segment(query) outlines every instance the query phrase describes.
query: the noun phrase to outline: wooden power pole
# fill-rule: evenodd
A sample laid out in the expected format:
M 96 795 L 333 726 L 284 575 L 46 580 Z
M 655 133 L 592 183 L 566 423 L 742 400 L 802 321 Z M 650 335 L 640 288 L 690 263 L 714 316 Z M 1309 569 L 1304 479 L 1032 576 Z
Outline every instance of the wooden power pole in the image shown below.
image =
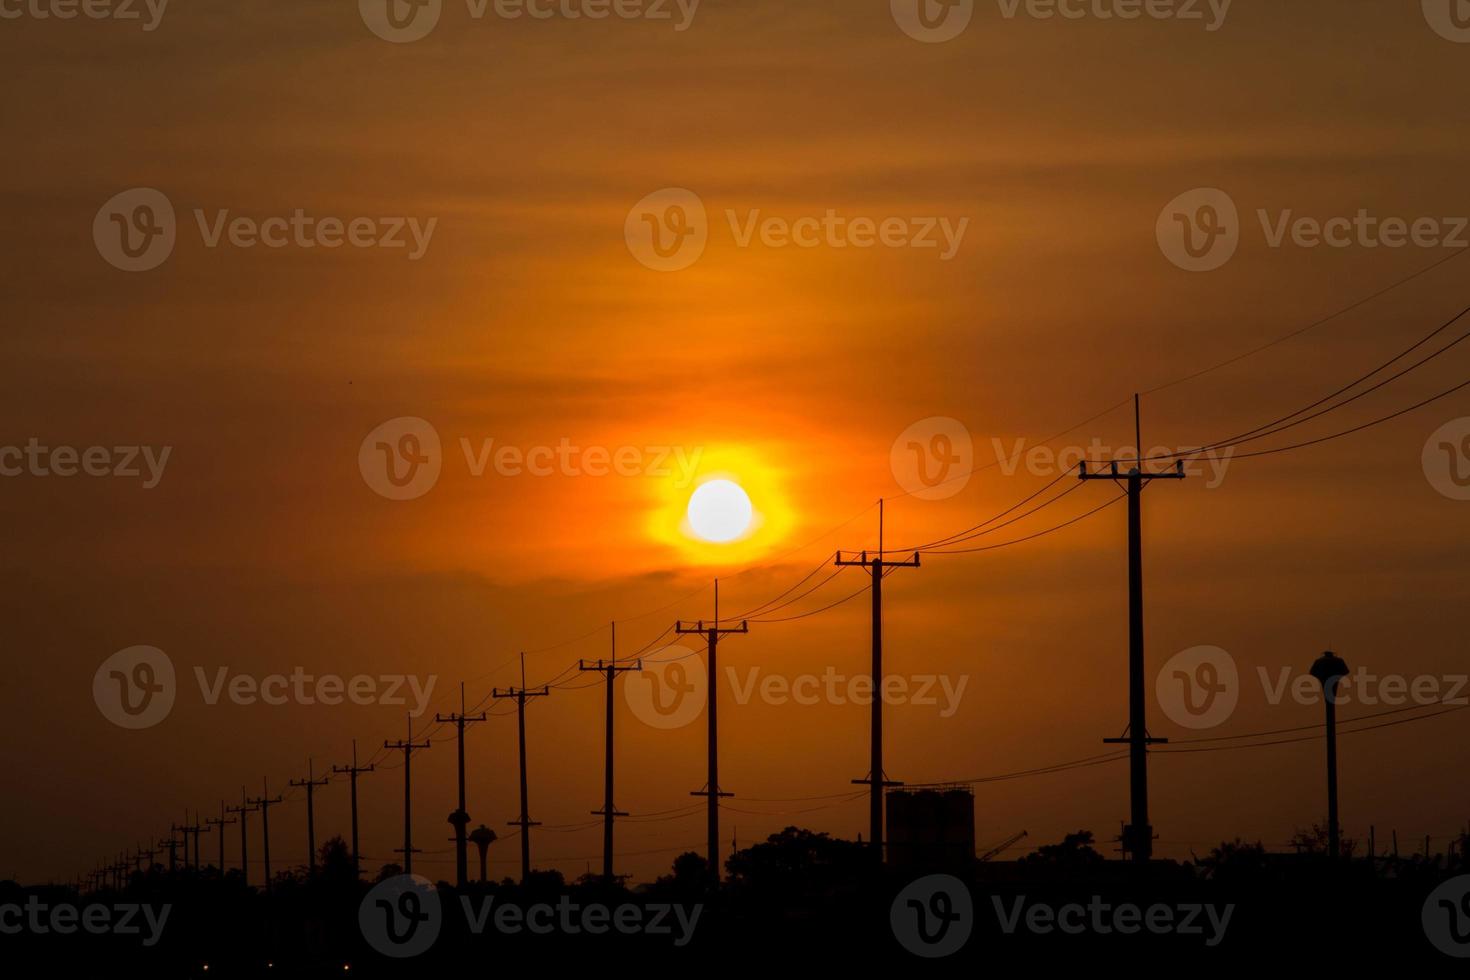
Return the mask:
M 884 680 L 882 660 L 882 582 L 889 569 L 920 567 L 920 556 L 916 550 L 910 558 L 890 561 L 884 558 L 883 515 L 883 501 L 879 500 L 879 517 L 878 552 L 871 555 L 865 551 L 850 559 L 838 551 L 834 564 L 839 567 L 855 566 L 869 569 L 872 577 L 871 592 L 872 609 L 871 620 L 871 669 L 872 689 L 870 749 L 870 764 L 868 778 L 851 780 L 855 784 L 870 785 L 870 843 L 877 864 L 882 865 L 884 853 L 883 812 L 884 788 L 891 786 L 902 786 L 901 782 L 887 780 L 883 760 L 883 686 Z
M 707 797 L 707 857 L 711 882 L 716 885 L 720 882 L 719 799 L 734 795 L 721 789 L 718 777 L 718 729 L 717 718 L 718 684 L 716 660 L 718 643 L 723 636 L 748 633 L 748 622 L 744 621 L 733 627 L 721 627 L 718 614 L 718 580 L 715 584 L 715 619 L 711 625 L 701 620 L 691 624 L 676 620 L 676 635 L 703 635 L 707 644 L 707 746 L 708 750 L 707 781 L 704 790 L 694 791 L 690 795 Z
M 525 681 L 524 652 L 521 656 L 521 687 L 503 690 L 493 688 L 492 696 L 497 699 L 514 698 L 517 705 L 519 739 L 520 815 L 518 820 L 510 821 L 509 825 L 520 827 L 521 843 L 522 883 L 527 882 L 531 868 L 529 828 L 539 824 L 529 819 L 525 714 L 525 705 L 528 698 L 549 696 L 549 688 L 545 686 L 538 690 L 528 690 Z
M 617 816 L 628 816 L 625 812 L 617 811 L 614 804 L 614 689 L 616 674 L 642 669 L 640 664 L 619 666 L 616 662 L 616 626 L 614 622 L 611 626 L 612 643 L 610 660 L 604 661 L 600 659 L 593 665 L 579 659 L 579 670 L 599 672 L 605 675 L 605 761 L 604 802 L 602 810 L 591 812 L 604 818 L 603 858 L 603 877 L 608 884 L 615 880 L 613 864 L 614 821 Z
M 1124 737 L 1104 740 L 1109 743 L 1127 744 L 1130 749 L 1130 783 L 1131 823 L 1124 828 L 1122 846 L 1136 864 L 1147 864 L 1152 858 L 1154 833 L 1150 822 L 1147 771 L 1148 746 L 1168 740 L 1149 736 L 1146 721 L 1147 685 L 1144 649 L 1144 617 L 1141 524 L 1141 493 L 1153 480 L 1181 480 L 1185 477 L 1182 460 L 1177 461 L 1174 471 L 1151 473 L 1144 470 L 1138 395 L 1134 395 L 1135 429 L 1137 444 L 1137 461 L 1131 469 L 1121 472 L 1116 459 L 1102 472 L 1089 473 L 1085 460 L 1080 467 L 1079 478 L 1084 481 L 1111 480 L 1124 489 L 1128 498 L 1129 562 L 1129 723 Z

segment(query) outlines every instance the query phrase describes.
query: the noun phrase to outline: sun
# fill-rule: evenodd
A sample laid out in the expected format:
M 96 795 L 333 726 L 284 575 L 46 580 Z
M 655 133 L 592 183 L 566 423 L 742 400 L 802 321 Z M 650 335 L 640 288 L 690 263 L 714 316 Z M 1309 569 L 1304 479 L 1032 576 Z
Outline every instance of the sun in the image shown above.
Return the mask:
M 697 486 L 689 498 L 686 514 L 689 528 L 695 536 L 705 541 L 722 544 L 738 540 L 751 530 L 754 517 L 754 509 L 749 496 L 739 484 L 730 479 L 714 479 Z

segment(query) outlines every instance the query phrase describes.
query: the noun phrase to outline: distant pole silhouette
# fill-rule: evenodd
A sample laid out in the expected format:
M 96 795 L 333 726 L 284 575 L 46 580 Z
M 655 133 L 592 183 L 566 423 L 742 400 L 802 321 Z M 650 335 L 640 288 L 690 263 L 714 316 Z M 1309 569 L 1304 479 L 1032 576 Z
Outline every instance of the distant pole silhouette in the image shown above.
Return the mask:
M 169 862 L 168 869 L 170 874 L 175 873 L 177 865 L 177 847 L 183 842 L 175 837 L 179 829 L 177 825 L 171 824 L 170 829 L 170 837 L 160 842 L 161 846 L 167 847 L 169 855 Z
M 186 809 L 186 825 L 178 828 L 183 834 L 184 856 L 185 870 L 189 869 L 190 865 L 189 850 L 189 836 L 193 834 L 194 846 L 193 868 L 196 872 L 200 870 L 202 866 L 200 858 L 200 833 L 208 832 L 209 828 L 198 825 L 198 811 L 195 812 L 193 824 L 187 824 L 189 817 Z
M 304 787 L 306 791 L 308 847 L 309 859 L 309 873 L 314 876 L 316 872 L 317 855 L 315 842 L 314 825 L 314 787 L 328 784 L 328 778 L 324 776 L 321 780 L 315 780 L 312 760 L 309 758 L 308 777 L 304 780 L 291 780 L 288 784 L 292 787 Z
M 521 687 L 502 690 L 493 688 L 492 695 L 495 699 L 514 698 L 517 704 L 519 743 L 520 816 L 518 820 L 510 821 L 509 825 L 521 827 L 521 842 L 522 884 L 528 880 L 531 868 L 529 828 L 540 824 L 529 819 L 525 714 L 526 698 L 549 696 L 549 689 L 546 685 L 537 691 L 528 690 L 525 685 L 525 655 L 521 652 Z
M 872 685 L 870 751 L 870 765 L 868 778 L 854 779 L 852 784 L 870 784 L 869 842 L 877 864 L 882 865 L 884 855 L 883 810 L 884 788 L 891 786 L 902 786 L 901 782 L 887 780 L 883 762 L 883 734 L 882 597 L 882 581 L 888 569 L 920 567 L 920 557 L 917 551 L 910 558 L 888 562 L 884 557 L 883 502 L 879 499 L 879 522 L 878 551 L 874 556 L 863 550 L 855 559 L 844 559 L 841 550 L 836 554 L 835 565 L 839 567 L 857 566 L 870 569 L 872 577 L 871 592 L 872 609 L 871 628 Z
M 207 818 L 205 822 L 218 831 L 219 857 L 219 870 L 222 879 L 225 872 L 225 861 L 224 826 L 236 823 L 235 819 L 225 819 L 226 807 L 225 802 L 221 800 L 220 809 L 221 815 L 219 819 Z
M 250 802 L 242 786 L 242 805 L 238 807 L 229 807 L 226 811 L 238 814 L 241 838 L 241 864 L 242 882 L 247 888 L 249 883 L 248 864 L 248 828 L 247 813 L 261 809 Z
M 1341 853 L 1338 801 L 1336 709 L 1338 688 L 1342 679 L 1349 672 L 1346 663 L 1331 651 L 1326 651 L 1314 663 L 1310 672 L 1323 686 L 1326 722 L 1329 853 L 1334 861 L 1340 859 Z
M 283 799 L 279 795 L 273 798 L 268 797 L 268 781 L 263 778 L 263 796 L 249 802 L 260 810 L 262 822 L 263 844 L 264 881 L 266 892 L 272 891 L 272 883 L 270 859 L 268 812 L 269 807 L 282 803 Z
M 404 846 L 402 850 L 404 857 L 403 869 L 405 874 L 412 874 L 412 856 L 415 851 L 412 845 L 411 824 L 411 756 L 415 750 L 429 748 L 430 742 L 415 743 L 412 739 L 412 717 L 409 715 L 407 724 L 408 734 L 407 740 L 398 742 L 384 742 L 384 748 L 404 752 Z
M 357 786 L 357 778 L 360 773 L 374 771 L 373 765 L 359 767 L 357 763 L 357 746 L 354 738 L 352 764 L 346 767 L 332 767 L 332 773 L 349 773 L 351 817 L 351 838 L 352 856 L 355 874 L 360 877 L 361 873 L 360 861 Z
M 449 822 L 455 827 L 456 865 L 456 887 L 463 888 L 468 878 L 467 862 L 468 864 L 466 829 L 470 819 L 466 809 L 465 753 L 464 731 L 467 724 L 486 721 L 487 715 L 483 712 L 476 716 L 466 717 L 464 683 L 461 682 L 461 711 L 457 714 L 452 713 L 446 716 L 434 715 L 437 723 L 452 723 L 456 726 L 458 755 L 458 805 L 456 811 L 450 815 Z
M 1130 748 L 1130 797 L 1131 823 L 1124 829 L 1122 846 L 1136 864 L 1147 864 L 1152 857 L 1154 835 L 1149 816 L 1147 773 L 1148 746 L 1168 740 L 1149 737 L 1146 720 L 1147 686 L 1144 647 L 1144 621 L 1141 514 L 1141 497 L 1143 489 L 1155 480 L 1181 480 L 1185 478 L 1182 460 L 1177 461 L 1174 472 L 1146 472 L 1142 463 L 1145 453 L 1142 443 L 1139 395 L 1134 395 L 1137 462 L 1126 472 L 1121 472 L 1115 459 L 1104 472 L 1088 473 L 1086 460 L 1081 464 L 1079 478 L 1084 481 L 1111 480 L 1125 489 L 1128 501 L 1129 554 L 1129 722 L 1126 736 L 1104 741 L 1108 743 L 1127 743 Z
M 616 624 L 611 623 L 612 642 L 611 659 L 604 661 L 600 659 L 593 665 L 579 659 L 579 670 L 598 672 L 605 674 L 605 759 L 604 802 L 602 810 L 591 812 L 604 817 L 603 850 L 603 878 L 609 882 L 614 881 L 613 860 L 614 818 L 628 815 L 614 807 L 614 695 L 615 679 L 617 674 L 641 669 L 641 662 L 635 665 L 618 666 L 616 662 Z
M 690 792 L 692 796 L 706 796 L 708 801 L 707 836 L 708 872 L 714 885 L 720 882 L 719 799 L 734 794 L 722 791 L 718 777 L 718 727 L 717 720 L 718 682 L 716 662 L 718 642 L 722 636 L 748 633 L 748 622 L 742 621 L 738 627 L 719 627 L 718 579 L 714 587 L 714 622 L 708 626 L 702 620 L 690 625 L 676 620 L 676 635 L 704 635 L 707 645 L 707 720 L 708 774 L 706 786 L 703 790 Z

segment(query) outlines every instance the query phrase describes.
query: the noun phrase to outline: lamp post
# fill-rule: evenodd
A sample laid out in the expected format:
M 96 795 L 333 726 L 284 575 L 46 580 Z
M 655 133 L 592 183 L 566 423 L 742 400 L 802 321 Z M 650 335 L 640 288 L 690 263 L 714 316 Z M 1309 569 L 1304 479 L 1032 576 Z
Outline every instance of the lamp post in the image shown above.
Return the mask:
M 1346 663 L 1332 651 L 1326 651 L 1313 664 L 1310 672 L 1322 686 L 1324 694 L 1327 753 L 1328 818 L 1329 826 L 1329 856 L 1335 861 L 1339 859 L 1341 850 L 1338 811 L 1337 756 L 1336 735 L 1336 716 L 1335 712 L 1340 682 L 1349 672 Z

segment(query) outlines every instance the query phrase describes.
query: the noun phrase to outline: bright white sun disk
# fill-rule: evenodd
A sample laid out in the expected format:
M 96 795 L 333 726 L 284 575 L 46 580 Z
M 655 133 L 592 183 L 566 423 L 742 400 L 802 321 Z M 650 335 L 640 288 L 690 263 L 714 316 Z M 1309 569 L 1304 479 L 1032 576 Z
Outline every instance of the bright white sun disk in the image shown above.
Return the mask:
M 691 496 L 687 508 L 687 517 L 690 528 L 697 537 L 710 542 L 725 543 L 738 539 L 750 529 L 753 517 L 753 508 L 749 497 L 741 487 L 732 481 L 720 479 L 708 482 L 698 487 Z

